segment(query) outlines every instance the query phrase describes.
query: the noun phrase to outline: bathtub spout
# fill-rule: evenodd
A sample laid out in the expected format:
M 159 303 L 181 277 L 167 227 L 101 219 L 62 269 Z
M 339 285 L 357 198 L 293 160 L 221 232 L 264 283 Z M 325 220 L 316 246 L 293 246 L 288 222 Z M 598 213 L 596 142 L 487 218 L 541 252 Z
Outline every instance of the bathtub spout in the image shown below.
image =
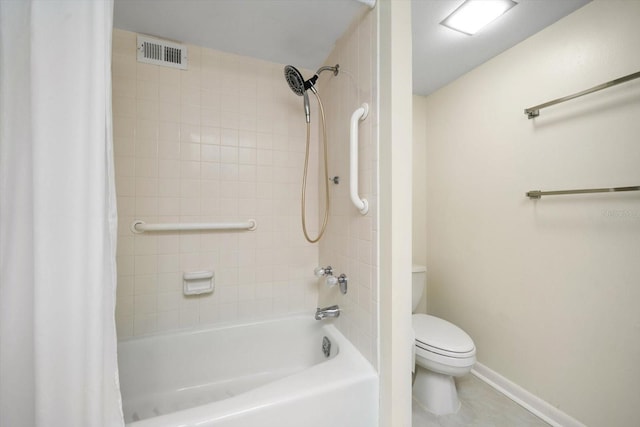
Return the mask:
M 339 317 L 340 313 L 340 309 L 338 305 L 328 306 L 330 307 L 321 308 L 317 308 L 315 315 L 315 319 L 317 320 L 321 320 L 328 317 Z

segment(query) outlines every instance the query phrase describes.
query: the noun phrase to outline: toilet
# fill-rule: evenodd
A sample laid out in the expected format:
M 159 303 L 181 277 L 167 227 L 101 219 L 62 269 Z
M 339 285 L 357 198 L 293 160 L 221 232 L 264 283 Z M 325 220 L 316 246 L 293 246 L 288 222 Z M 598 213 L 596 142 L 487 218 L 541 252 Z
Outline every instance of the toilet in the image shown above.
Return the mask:
M 476 350 L 472 338 L 456 325 L 434 316 L 423 314 L 413 314 L 412 320 L 415 337 L 414 349 L 415 353 L 415 379 L 412 392 L 414 401 L 428 411 L 437 415 L 451 414 L 457 412 L 460 407 L 460 402 L 458 398 L 454 378 L 469 373 L 476 361 Z M 412 293 L 413 311 L 415 311 L 424 291 L 426 282 L 426 267 L 414 264 L 412 275 Z

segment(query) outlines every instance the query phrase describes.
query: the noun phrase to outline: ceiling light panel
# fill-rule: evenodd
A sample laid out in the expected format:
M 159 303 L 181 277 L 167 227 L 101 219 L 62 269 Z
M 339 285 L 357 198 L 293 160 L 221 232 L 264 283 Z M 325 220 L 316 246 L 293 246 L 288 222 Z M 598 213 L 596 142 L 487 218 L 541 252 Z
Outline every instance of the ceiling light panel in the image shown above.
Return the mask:
M 517 4 L 514 0 L 467 0 L 444 20 L 440 24 L 452 29 L 468 35 L 472 35 L 482 28 L 496 19 Z

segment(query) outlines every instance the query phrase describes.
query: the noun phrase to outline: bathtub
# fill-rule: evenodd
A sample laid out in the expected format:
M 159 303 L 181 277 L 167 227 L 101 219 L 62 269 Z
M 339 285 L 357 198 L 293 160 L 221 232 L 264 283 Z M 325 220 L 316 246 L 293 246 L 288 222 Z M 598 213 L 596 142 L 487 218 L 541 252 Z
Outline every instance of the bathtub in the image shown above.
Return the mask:
M 118 344 L 119 371 L 125 421 L 129 427 L 288 427 L 377 427 L 378 378 L 373 368 L 333 325 L 325 321 L 316 321 L 310 314 L 250 323 L 233 324 L 197 330 L 127 339 Z M 330 342 L 329 356 L 325 357 L 322 340 L 326 336 Z

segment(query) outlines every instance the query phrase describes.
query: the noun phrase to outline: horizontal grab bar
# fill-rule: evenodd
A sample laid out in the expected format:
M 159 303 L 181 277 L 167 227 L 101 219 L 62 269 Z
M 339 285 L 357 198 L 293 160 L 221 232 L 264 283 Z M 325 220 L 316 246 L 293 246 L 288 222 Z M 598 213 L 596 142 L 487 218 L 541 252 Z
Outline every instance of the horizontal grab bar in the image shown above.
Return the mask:
M 567 190 L 551 191 L 545 191 L 535 190 L 527 192 L 526 196 L 532 199 L 539 199 L 543 196 L 556 195 L 581 194 L 612 192 L 636 191 L 640 191 L 640 186 L 631 186 L 627 187 L 604 188 L 590 189 Z
M 580 92 L 560 98 L 525 109 L 524 112 L 528 117 L 530 119 L 539 116 L 539 110 L 551 106 L 601 90 L 635 79 L 640 78 L 640 71 L 626 76 L 621 77 Z
M 154 224 L 148 224 L 140 220 L 135 220 L 130 227 L 131 231 L 135 233 L 141 233 L 149 231 L 205 231 L 228 230 L 243 230 L 254 231 L 257 227 L 257 223 L 255 219 L 250 219 L 245 222 L 211 223 L 176 223 Z

